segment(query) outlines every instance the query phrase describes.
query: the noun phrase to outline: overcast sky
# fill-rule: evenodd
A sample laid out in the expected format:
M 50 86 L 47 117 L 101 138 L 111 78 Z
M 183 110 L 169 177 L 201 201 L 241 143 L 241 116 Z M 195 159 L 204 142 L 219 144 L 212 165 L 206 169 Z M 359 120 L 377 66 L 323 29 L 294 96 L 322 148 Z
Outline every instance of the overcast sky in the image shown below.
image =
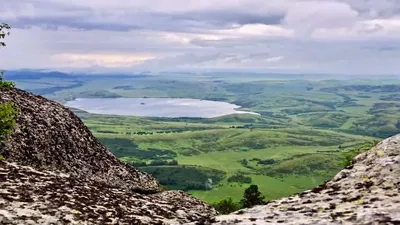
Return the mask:
M 0 2 L 0 22 L 7 22 L 13 27 L 11 36 L 6 39 L 8 47 L 0 49 L 0 69 L 18 69 L 22 68 L 72 70 L 92 69 L 98 71 L 148 71 L 219 69 L 271 71 L 283 71 L 372 74 L 400 74 L 400 0 L 207 0 L 4 0 Z

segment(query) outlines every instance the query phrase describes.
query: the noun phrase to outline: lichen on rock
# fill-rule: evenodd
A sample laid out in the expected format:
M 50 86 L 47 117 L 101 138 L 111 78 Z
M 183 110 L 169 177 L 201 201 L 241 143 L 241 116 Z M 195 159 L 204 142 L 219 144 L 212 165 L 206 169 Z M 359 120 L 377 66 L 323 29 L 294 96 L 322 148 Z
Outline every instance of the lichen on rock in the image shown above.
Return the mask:
M 0 154 L 10 161 L 19 163 L 21 165 L 30 166 L 39 169 L 64 172 L 82 178 L 102 182 L 106 185 L 110 186 L 121 187 L 144 193 L 156 193 L 161 191 L 159 184 L 153 177 L 145 173 L 139 171 L 133 167 L 122 162 L 100 143 L 95 138 L 81 120 L 68 109 L 60 104 L 18 89 L 4 88 L 0 90 L 0 103 L 9 102 L 14 102 L 15 106 L 20 112 L 16 119 L 16 125 L 15 130 L 11 136 L 6 139 L 0 146 Z
M 181 224 L 194 221 L 208 221 L 216 215 L 216 211 L 202 201 L 195 199 L 182 191 L 174 191 L 145 195 L 117 188 L 110 188 L 95 181 L 82 180 L 67 174 L 45 171 L 39 171 L 29 167 L 6 162 L 0 162 L 0 224 L 27 224 L 27 220 L 34 224 L 110 224 Z
M 120 161 L 110 151 L 100 144 L 78 117 L 60 104 L 18 89 L 0 89 L 0 103 L 7 102 L 14 102 L 16 107 L 20 112 L 16 119 L 16 126 L 14 132 L 0 146 L 0 155 L 5 156 L 6 161 L 0 161 L 0 224 L 179 224 L 196 221 L 210 221 L 217 213 L 213 208 L 181 191 L 174 191 L 162 192 L 158 181 L 150 175 L 140 171 L 133 167 Z

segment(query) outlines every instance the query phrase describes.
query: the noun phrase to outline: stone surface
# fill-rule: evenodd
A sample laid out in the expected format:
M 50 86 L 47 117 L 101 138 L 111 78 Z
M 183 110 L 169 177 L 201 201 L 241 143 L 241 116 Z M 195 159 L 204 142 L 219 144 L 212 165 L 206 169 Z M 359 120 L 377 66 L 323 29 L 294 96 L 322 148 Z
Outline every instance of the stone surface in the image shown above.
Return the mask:
M 14 132 L 4 143 L 0 145 L 0 154 L 4 156 L 8 161 L 17 162 L 21 165 L 31 166 L 38 169 L 64 172 L 81 178 L 95 180 L 110 186 L 122 187 L 144 193 L 155 193 L 161 191 L 158 182 L 148 174 L 140 172 L 131 166 L 124 163 L 115 157 L 112 153 L 99 143 L 80 119 L 69 110 L 60 104 L 18 89 L 0 89 L 0 103 L 12 101 L 19 110 L 20 114 L 16 119 L 17 124 Z
M 193 221 L 201 221 L 206 222 L 216 215 L 216 211 L 201 201 L 196 199 L 181 191 L 172 191 L 146 195 L 136 193 L 123 189 L 107 187 L 98 182 L 78 179 L 67 174 L 36 170 L 30 167 L 22 166 L 6 162 L 0 162 L 0 224 L 27 224 L 29 220 L 33 224 L 82 224 L 86 223 L 103 224 L 181 224 Z
M 353 160 L 353 165 L 341 171 L 330 181 L 318 187 L 295 196 L 273 201 L 266 205 L 238 211 L 229 215 L 222 215 L 217 217 L 215 224 L 225 225 L 230 224 L 298 224 L 306 225 L 353 224 L 400 224 L 400 134 L 383 141 L 379 145 L 367 152 L 361 154 Z
M 85 125 L 69 110 L 60 104 L 18 89 L 0 89 L 0 103 L 13 101 L 20 112 L 16 120 L 17 124 L 14 132 L 5 142 L 0 145 L 0 154 L 5 157 L 6 161 L 0 162 L 0 224 L 179 224 L 196 221 L 207 222 L 217 214 L 215 210 L 203 202 L 192 197 L 180 191 L 174 191 L 162 192 L 158 182 L 151 176 L 138 170 L 131 166 L 120 161 L 111 152 L 98 142 Z

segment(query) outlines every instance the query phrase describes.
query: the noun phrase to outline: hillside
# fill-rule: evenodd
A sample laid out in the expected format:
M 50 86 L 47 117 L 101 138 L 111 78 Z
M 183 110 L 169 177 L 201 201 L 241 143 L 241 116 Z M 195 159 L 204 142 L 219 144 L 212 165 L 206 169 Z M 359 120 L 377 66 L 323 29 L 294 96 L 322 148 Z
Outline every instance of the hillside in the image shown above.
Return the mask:
M 69 110 L 59 104 L 18 89 L 0 89 L 0 103 L 13 101 L 19 112 L 16 121 L 15 131 L 5 142 L 1 144 L 0 153 L 5 158 L 5 162 L 0 162 L 0 222 L 11 223 L 24 223 L 39 224 L 60 221 L 64 223 L 80 223 L 84 221 L 99 221 L 116 223 L 147 224 L 152 223 L 159 224 L 164 222 L 173 223 L 180 223 L 207 219 L 216 214 L 215 210 L 201 201 L 197 200 L 182 192 L 178 191 L 162 192 L 158 182 L 151 176 L 140 171 L 135 168 L 120 161 L 98 142 L 83 123 Z

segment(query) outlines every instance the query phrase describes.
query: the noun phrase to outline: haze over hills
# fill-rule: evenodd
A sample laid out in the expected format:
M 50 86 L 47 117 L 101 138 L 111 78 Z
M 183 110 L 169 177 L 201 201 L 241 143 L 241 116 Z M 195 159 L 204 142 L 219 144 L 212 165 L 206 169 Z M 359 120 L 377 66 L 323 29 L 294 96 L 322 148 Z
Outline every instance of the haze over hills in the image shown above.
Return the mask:
M 143 76 L 162 76 L 175 75 L 194 76 L 225 77 L 232 77 L 236 76 L 239 77 L 244 76 L 257 77 L 260 79 L 271 79 L 292 80 L 296 79 L 313 80 L 337 80 L 360 79 L 399 79 L 400 75 L 396 74 L 380 74 L 374 75 L 352 74 L 340 74 L 318 73 L 308 72 L 310 73 L 302 73 L 258 72 L 252 72 L 248 70 L 239 71 L 237 70 L 230 70 L 222 71 L 213 69 L 201 71 L 202 70 L 190 71 L 170 71 L 152 72 L 148 71 L 144 72 L 108 72 L 104 71 L 100 72 L 93 72 L 91 73 L 87 71 L 75 72 L 62 72 L 43 69 L 44 70 L 37 70 L 26 69 L 22 70 L 2 70 L 6 73 L 6 77 L 13 80 L 24 79 L 38 79 L 47 77 L 58 78 L 82 78 L 82 76 L 95 76 L 111 78 L 125 78 Z

